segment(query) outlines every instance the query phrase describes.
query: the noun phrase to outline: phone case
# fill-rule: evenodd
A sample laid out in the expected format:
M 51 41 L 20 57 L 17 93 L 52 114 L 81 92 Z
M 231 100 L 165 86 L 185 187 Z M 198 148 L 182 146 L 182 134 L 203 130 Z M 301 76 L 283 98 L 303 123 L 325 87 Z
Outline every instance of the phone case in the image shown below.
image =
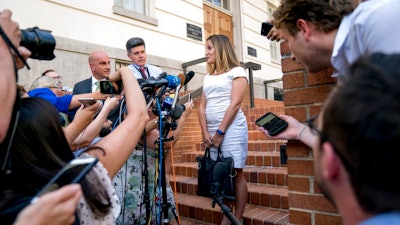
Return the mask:
M 269 135 L 274 136 L 281 132 L 282 131 L 287 128 L 288 124 L 286 121 L 280 118 L 276 115 L 270 112 L 268 112 L 258 119 L 257 119 L 255 123 L 259 126 L 261 126 L 268 131 Z
M 68 184 L 79 183 L 91 169 L 95 166 L 98 161 L 98 159 L 94 157 L 90 157 L 86 158 L 77 158 L 72 160 L 59 171 L 36 195 L 32 200 L 31 203 L 33 203 L 42 195 L 49 192 L 57 189 Z
M 92 98 L 80 98 L 77 100 L 85 106 L 83 107 L 86 107 L 96 103 L 97 101 L 96 99 Z
M 273 27 L 273 25 L 271 23 L 267 22 L 263 22 L 262 24 L 261 31 L 261 35 L 263 36 L 267 36 L 269 32 Z
M 105 81 L 100 81 L 100 93 L 105 94 L 120 94 L 121 92 L 121 86 L 118 82 L 118 90 L 114 87 L 112 82 L 108 80 L 103 80 Z

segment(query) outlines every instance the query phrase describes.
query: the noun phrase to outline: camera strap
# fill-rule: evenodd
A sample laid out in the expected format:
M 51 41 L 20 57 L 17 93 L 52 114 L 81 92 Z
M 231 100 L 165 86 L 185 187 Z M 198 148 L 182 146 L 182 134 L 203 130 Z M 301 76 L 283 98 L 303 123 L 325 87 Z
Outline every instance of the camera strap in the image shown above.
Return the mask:
M 14 54 L 16 54 L 19 59 L 23 62 L 28 69 L 29 70 L 30 70 L 30 66 L 28 65 L 26 61 L 23 57 L 18 51 L 17 49 L 12 43 L 8 37 L 5 33 L 0 24 L 0 35 L 1 35 L 3 39 L 6 43 L 14 52 Z
M 19 118 L 20 98 L 19 91 L 17 91 L 13 109 L 12 116 L 10 123 L 9 129 L 8 129 L 6 137 L 0 145 L 0 157 L 1 171 L 1 175 L 6 175 L 11 173 L 11 161 L 12 163 L 11 154 L 12 154 L 11 150 L 12 144 L 17 126 L 18 124 Z

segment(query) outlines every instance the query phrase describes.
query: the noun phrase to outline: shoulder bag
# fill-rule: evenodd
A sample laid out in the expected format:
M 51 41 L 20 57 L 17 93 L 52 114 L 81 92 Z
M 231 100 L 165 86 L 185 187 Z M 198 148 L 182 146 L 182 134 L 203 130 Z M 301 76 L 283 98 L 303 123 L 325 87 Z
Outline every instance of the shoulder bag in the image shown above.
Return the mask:
M 210 149 L 207 147 L 203 156 L 197 156 L 196 160 L 198 163 L 198 183 L 197 196 L 203 196 L 212 198 L 214 194 L 220 194 L 223 199 L 231 200 L 235 200 L 235 177 L 236 175 L 234 167 L 234 162 L 232 157 L 227 157 L 223 158 L 222 153 L 220 148 L 218 148 L 218 156 L 216 160 L 213 160 L 210 155 Z M 224 167 L 223 177 L 218 182 L 214 178 L 214 169 L 217 163 L 219 164 L 218 168 L 220 169 Z M 212 187 L 214 183 L 218 183 L 220 186 L 218 193 L 211 193 Z

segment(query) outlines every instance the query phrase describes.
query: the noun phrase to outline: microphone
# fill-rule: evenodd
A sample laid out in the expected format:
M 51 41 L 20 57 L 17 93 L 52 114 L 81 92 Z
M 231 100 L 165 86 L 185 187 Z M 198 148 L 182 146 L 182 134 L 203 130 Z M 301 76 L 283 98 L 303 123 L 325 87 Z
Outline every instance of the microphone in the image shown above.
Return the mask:
M 171 94 L 165 98 L 161 106 L 162 111 L 163 110 L 165 109 L 170 110 L 173 104 L 175 96 L 175 94 Z
M 192 71 L 191 71 L 186 74 L 181 73 L 177 76 L 179 77 L 181 81 L 181 85 L 185 85 L 194 77 L 195 73 Z
M 169 88 L 176 88 L 181 82 L 180 78 L 178 76 L 168 75 L 159 79 L 152 79 L 151 77 L 144 81 L 140 83 L 141 88 L 148 87 L 157 87 L 166 85 Z
M 175 105 L 175 108 L 170 110 L 168 113 L 169 116 L 174 119 L 179 119 L 184 111 L 185 111 L 186 108 L 185 105 Z
M 139 85 L 142 86 L 142 82 L 143 84 L 146 80 L 142 78 L 138 78 L 137 80 Z
M 214 168 L 213 173 L 213 183 L 210 192 L 213 196 L 218 195 L 220 191 L 221 187 L 221 182 L 226 174 L 226 167 L 225 167 L 223 162 L 217 162 Z

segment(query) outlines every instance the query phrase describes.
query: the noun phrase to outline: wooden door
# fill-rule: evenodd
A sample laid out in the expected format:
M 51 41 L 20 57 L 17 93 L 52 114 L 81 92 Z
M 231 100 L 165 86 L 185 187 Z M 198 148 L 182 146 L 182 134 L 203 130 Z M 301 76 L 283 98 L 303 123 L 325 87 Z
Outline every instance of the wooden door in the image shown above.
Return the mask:
M 223 34 L 227 36 L 233 44 L 233 32 L 232 17 L 229 15 L 218 10 L 214 8 L 204 4 L 203 6 L 204 14 L 204 25 L 205 39 L 207 39 L 210 35 L 217 34 Z

